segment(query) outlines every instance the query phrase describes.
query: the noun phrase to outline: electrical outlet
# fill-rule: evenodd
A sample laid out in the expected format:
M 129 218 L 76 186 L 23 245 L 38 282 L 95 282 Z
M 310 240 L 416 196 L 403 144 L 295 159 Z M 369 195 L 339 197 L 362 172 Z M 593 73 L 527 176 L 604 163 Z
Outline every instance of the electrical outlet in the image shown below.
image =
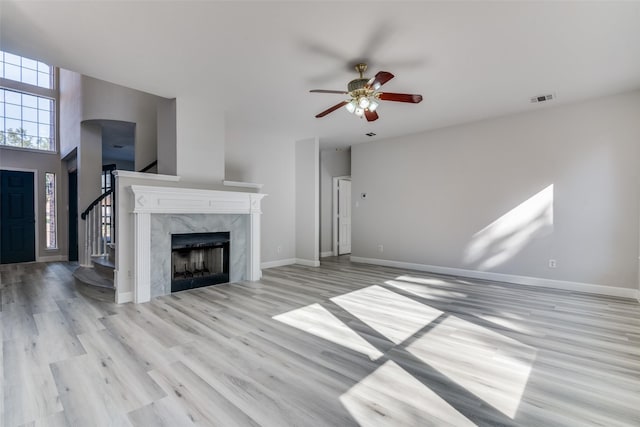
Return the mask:
M 277 253 L 281 253 L 282 251 L 282 246 L 280 245 L 278 245 L 276 249 Z
M 378 252 L 383 253 L 384 249 L 382 244 L 379 244 L 378 247 Z
M 549 259 L 548 263 L 548 267 L 551 268 L 556 268 L 557 264 L 555 259 Z

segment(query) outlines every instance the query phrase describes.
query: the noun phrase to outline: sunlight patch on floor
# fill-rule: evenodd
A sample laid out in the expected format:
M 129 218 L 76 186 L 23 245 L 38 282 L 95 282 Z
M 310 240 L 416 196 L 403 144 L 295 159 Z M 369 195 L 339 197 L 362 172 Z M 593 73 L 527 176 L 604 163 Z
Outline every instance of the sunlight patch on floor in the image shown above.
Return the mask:
M 399 344 L 442 315 L 442 311 L 423 304 L 379 286 L 375 285 L 332 298 L 333 302 L 394 343 Z
M 437 325 L 429 332 L 408 346 L 406 350 L 416 357 L 440 372 L 465 389 L 507 416 L 513 419 L 517 411 L 523 393 L 526 387 L 532 366 L 536 356 L 535 348 L 483 327 L 451 315 Z
M 553 215 L 554 185 L 552 184 L 526 200 L 475 234 L 465 251 L 465 263 L 476 266 L 478 270 L 487 270 L 503 264 L 525 248 L 533 239 L 548 234 L 553 231 L 554 219 Z
M 373 372 L 356 384 L 340 397 L 340 401 L 361 427 L 382 426 L 415 426 L 424 425 L 461 426 L 471 426 L 475 425 L 436 393 L 392 361 L 387 361 Z M 424 414 L 429 413 L 429 420 L 425 419 Z
M 358 352 L 368 356 L 372 360 L 376 360 L 383 354 L 343 322 L 318 303 L 315 303 L 310 305 L 287 312 L 279 315 L 273 316 L 273 319 L 311 334 Z

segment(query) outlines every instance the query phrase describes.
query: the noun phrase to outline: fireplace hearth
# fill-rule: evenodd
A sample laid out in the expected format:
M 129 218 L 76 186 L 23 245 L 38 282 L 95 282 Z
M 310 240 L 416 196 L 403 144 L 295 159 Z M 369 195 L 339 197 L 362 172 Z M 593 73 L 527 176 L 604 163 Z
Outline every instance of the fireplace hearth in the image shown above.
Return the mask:
M 172 267 L 171 280 L 171 293 L 200 287 L 229 282 L 230 236 L 230 232 L 215 232 L 213 233 L 203 233 L 171 234 L 171 263 Z

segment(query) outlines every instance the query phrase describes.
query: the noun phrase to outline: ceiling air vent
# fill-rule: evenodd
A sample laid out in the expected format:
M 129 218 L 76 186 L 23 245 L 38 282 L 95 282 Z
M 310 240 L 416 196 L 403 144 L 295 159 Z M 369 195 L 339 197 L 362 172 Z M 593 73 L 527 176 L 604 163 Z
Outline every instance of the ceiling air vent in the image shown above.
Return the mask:
M 372 132 L 368 132 L 370 133 L 366 133 L 365 135 L 371 137 L 376 136 L 376 134 Z
M 555 94 L 546 94 L 548 95 L 543 95 L 531 97 L 530 100 L 531 103 L 539 103 L 549 101 L 554 99 L 555 98 Z

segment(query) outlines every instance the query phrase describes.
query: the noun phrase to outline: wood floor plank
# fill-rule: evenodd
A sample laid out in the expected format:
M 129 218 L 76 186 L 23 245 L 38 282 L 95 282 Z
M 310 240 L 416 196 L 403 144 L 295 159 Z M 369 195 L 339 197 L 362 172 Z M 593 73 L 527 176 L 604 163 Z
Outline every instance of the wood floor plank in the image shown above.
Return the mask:
M 206 425 L 233 426 L 237 425 L 248 426 L 258 426 L 259 424 L 244 412 L 235 406 L 206 381 L 181 362 L 176 362 L 162 369 L 165 372 L 153 371 L 149 374 L 161 385 L 171 400 L 178 401 L 179 405 L 171 406 L 181 408 L 182 414 L 182 419 L 188 419 L 197 425 Z M 143 425 L 150 425 L 138 416 L 133 417 Z
M 121 384 L 111 384 L 109 375 L 103 374 L 99 363 L 91 355 L 87 354 L 51 364 L 53 374 L 67 422 L 71 426 L 131 426 L 125 413 L 134 409 L 137 402 L 130 400 L 126 389 L 122 388 Z

